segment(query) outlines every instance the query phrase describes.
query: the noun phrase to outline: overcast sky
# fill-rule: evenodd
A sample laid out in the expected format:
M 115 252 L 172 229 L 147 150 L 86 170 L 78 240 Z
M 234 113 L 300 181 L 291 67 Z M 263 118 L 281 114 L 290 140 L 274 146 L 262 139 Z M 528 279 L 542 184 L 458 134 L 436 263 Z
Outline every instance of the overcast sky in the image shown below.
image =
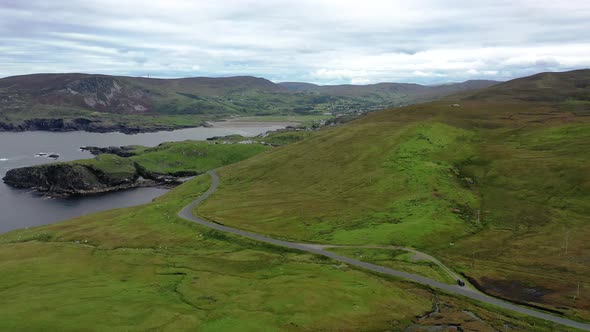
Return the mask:
M 162 77 L 256 75 L 276 81 L 304 81 L 325 84 L 344 83 L 363 84 L 381 81 L 435 83 L 473 79 L 507 79 L 544 71 L 558 71 L 590 67 L 590 0 L 495 0 L 491 1 L 377 0 L 350 1 L 336 0 L 212 0 L 204 1 L 96 0 L 72 1 L 0 0 L 0 77 L 40 72 L 79 72 Z

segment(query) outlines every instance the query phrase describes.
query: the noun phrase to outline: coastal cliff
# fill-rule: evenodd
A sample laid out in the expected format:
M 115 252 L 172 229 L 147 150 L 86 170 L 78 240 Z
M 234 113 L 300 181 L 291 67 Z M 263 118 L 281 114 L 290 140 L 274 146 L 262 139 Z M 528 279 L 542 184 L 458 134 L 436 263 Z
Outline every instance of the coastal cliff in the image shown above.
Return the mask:
M 7 172 L 3 179 L 6 184 L 18 188 L 28 188 L 52 196 L 65 196 L 97 194 L 145 186 L 170 185 L 176 185 L 182 183 L 176 176 L 152 172 L 132 160 L 113 155 L 104 154 L 93 159 L 70 162 L 48 164 L 12 169 Z M 197 174 L 194 172 L 186 172 L 191 175 Z
M 125 189 L 133 188 L 141 185 L 143 181 L 139 181 L 139 174 L 136 172 L 129 173 L 122 176 L 113 176 L 90 166 L 77 164 L 59 163 L 51 164 L 12 169 L 7 172 L 3 180 L 7 184 L 19 188 L 28 188 L 53 195 L 58 196 L 93 194 L 101 193 Z

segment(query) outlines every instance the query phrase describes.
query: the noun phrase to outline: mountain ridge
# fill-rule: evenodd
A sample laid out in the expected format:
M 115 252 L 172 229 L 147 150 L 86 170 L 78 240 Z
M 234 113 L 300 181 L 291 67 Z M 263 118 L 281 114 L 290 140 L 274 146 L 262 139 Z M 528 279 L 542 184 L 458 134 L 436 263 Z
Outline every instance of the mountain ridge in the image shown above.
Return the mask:
M 562 72 L 544 72 L 503 82 L 483 91 L 474 93 L 469 99 L 476 100 L 492 100 L 500 98 L 509 98 L 512 100 L 518 100 L 536 102 L 561 102 L 568 98 L 590 101 L 590 69 L 579 69 L 575 70 Z
M 372 111 L 441 99 L 472 101 L 494 99 L 506 102 L 522 100 L 552 102 L 571 98 L 571 109 L 585 109 L 590 97 L 586 90 L 588 69 L 557 73 L 546 72 L 505 82 L 475 80 L 431 86 L 409 83 L 390 83 L 386 82 L 364 85 L 319 85 L 301 82 L 273 82 L 264 78 L 251 76 L 215 77 L 157 78 L 119 76 L 79 73 L 47 73 L 13 76 L 0 79 L 0 131 L 50 130 L 55 131 L 83 130 L 104 132 L 109 131 L 134 132 L 167 130 L 199 126 L 208 121 L 231 116 L 272 115 L 356 115 Z M 577 91 L 574 97 L 568 97 L 563 91 Z M 559 86 L 551 88 L 551 82 L 560 82 Z M 571 76 L 563 81 L 557 78 Z
M 427 87 L 415 84 L 388 83 L 366 86 L 344 86 L 322 87 L 320 91 L 293 91 L 283 84 L 272 82 L 264 78 L 251 76 L 174 78 L 170 79 L 78 73 L 41 73 L 36 74 L 13 76 L 0 79 L 0 131 L 50 130 L 55 131 L 83 130 L 104 132 L 108 131 L 137 132 L 167 130 L 200 126 L 209 121 L 231 116 L 274 115 L 309 115 L 322 116 L 354 115 L 374 110 L 432 100 L 459 91 L 471 90 L 479 87 L 464 83 L 454 84 L 442 87 Z M 494 84 L 489 81 L 483 85 Z

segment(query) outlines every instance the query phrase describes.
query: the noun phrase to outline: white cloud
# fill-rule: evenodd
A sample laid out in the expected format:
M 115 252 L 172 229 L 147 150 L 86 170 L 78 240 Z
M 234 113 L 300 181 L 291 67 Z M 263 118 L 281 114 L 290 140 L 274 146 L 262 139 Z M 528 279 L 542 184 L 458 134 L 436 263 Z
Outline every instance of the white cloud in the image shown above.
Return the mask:
M 70 0 L 52 2 L 37 0 L 19 2 L 7 0 L 0 3 L 0 76 L 38 72 L 55 72 L 82 71 L 124 75 L 145 74 L 167 77 L 198 75 L 255 75 L 280 80 L 362 84 L 380 81 L 394 81 L 432 83 L 479 78 L 505 79 L 545 70 L 564 70 L 590 66 L 590 1 L 504 0 L 482 0 L 475 3 L 464 0 L 437 1 L 367 0 L 363 1 L 311 0 L 290 1 L 286 0 L 165 1 L 113 0 L 76 1 Z
M 433 72 L 426 72 L 418 70 L 416 71 L 414 71 L 411 73 L 417 77 L 444 77 L 447 75 Z
M 498 75 L 499 71 L 495 70 L 484 70 L 482 71 L 475 69 L 472 68 L 467 71 L 467 74 L 472 75 L 480 75 L 493 76 Z

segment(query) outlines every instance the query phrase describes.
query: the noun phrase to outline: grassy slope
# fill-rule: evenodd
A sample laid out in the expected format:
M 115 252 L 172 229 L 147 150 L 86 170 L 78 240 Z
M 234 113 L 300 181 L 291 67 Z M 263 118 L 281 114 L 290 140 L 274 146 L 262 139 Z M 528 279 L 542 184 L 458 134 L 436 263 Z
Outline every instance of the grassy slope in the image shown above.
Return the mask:
M 445 213 L 450 209 L 471 204 L 475 198 L 469 190 L 458 187 L 450 162 L 442 160 L 435 163 L 429 159 L 449 148 L 455 150 L 461 140 L 469 139 L 469 133 L 446 125 L 434 123 L 406 126 L 399 130 L 393 130 L 391 124 L 385 122 L 359 121 L 345 127 L 325 130 L 302 142 L 276 149 L 258 158 L 219 171 L 224 180 L 214 199 L 205 203 L 200 211 L 215 220 L 276 235 L 325 242 L 348 244 L 405 244 L 424 247 L 426 243 L 432 245 L 431 234 L 438 234 L 441 241 L 447 240 L 442 234 L 459 236 L 469 231 L 469 227 L 455 235 L 456 227 L 465 224 L 459 215 Z M 438 223 L 434 224 L 426 217 L 440 214 Z M 400 191 L 402 186 L 411 186 L 414 190 Z
M 99 155 L 92 159 L 81 160 L 66 162 L 68 164 L 79 164 L 89 166 L 101 172 L 110 178 L 115 179 L 123 179 L 131 177 L 137 172 L 133 162 L 129 159 L 113 155 L 103 154 L 105 155 Z
M 142 166 L 151 171 L 161 173 L 171 173 L 188 170 L 202 172 L 216 168 L 243 160 L 270 149 L 270 147 L 262 144 L 217 144 L 207 141 L 192 141 L 189 140 L 181 142 L 168 142 L 152 148 L 139 147 L 134 150 L 140 153 L 136 156 L 128 158 L 138 163 Z
M 396 282 L 348 268 L 318 257 L 278 249 L 211 231 L 179 219 L 175 213 L 206 189 L 210 183 L 209 177 L 201 176 L 144 206 L 114 210 L 77 218 L 69 221 L 0 235 L 0 330 L 147 330 L 192 330 L 213 331 L 238 329 L 242 331 L 306 330 L 371 330 L 400 329 L 431 309 L 432 295 L 429 291 L 408 283 Z M 482 330 L 489 327 L 465 314 L 462 310 L 468 310 L 499 328 L 505 323 L 516 328 L 526 328 L 528 320 L 503 316 L 440 294 L 439 299 L 445 310 L 435 318 L 417 321 L 422 325 L 456 323 Z M 537 323 L 536 328 L 543 330 L 549 327 Z
M 588 144 L 590 127 L 585 108 L 570 110 L 571 101 L 534 102 L 460 99 L 461 107 L 450 107 L 454 99 L 374 113 L 340 128 L 327 129 L 302 142 L 277 149 L 220 171 L 222 181 L 219 191 L 198 210 L 208 218 L 233 226 L 292 239 L 345 244 L 393 244 L 413 246 L 444 258 L 447 263 L 475 278 L 490 292 L 562 311 L 571 316 L 590 319 L 590 265 L 586 256 L 590 248 L 585 240 L 590 232 L 590 177 Z M 573 301 L 578 281 L 582 293 Z M 566 237 L 568 244 L 567 255 L 564 248 Z

